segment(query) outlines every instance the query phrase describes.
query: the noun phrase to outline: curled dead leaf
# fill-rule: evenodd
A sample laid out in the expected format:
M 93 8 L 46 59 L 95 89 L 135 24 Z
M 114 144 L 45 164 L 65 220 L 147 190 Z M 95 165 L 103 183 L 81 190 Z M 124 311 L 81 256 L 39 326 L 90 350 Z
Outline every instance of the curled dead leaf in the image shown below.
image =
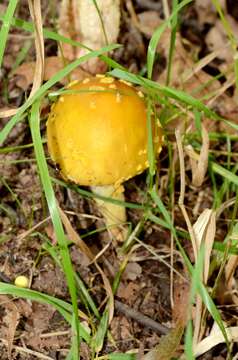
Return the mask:
M 198 343 L 195 347 L 194 350 L 194 357 L 198 357 L 204 354 L 217 345 L 225 342 L 224 336 L 216 323 L 214 323 L 213 327 L 209 335 Z M 227 327 L 226 329 L 227 337 L 229 342 L 238 342 L 238 328 L 237 326 L 235 327 Z
M 216 224 L 216 212 L 213 210 L 209 209 L 205 209 L 199 217 L 193 226 L 194 234 L 195 232 L 197 250 L 199 253 L 199 251 L 203 242 L 204 246 L 204 253 L 205 255 L 204 259 L 204 263 L 203 282 L 206 284 L 208 280 L 209 271 L 210 263 L 210 258 L 214 241 L 215 240 Z
M 198 157 L 198 159 L 191 145 L 187 145 L 187 152 L 189 156 L 191 165 L 192 173 L 192 182 L 193 186 L 198 187 L 200 187 L 204 181 L 207 170 L 208 165 L 209 145 L 209 136 L 205 126 L 202 125 L 202 145 L 200 153 Z

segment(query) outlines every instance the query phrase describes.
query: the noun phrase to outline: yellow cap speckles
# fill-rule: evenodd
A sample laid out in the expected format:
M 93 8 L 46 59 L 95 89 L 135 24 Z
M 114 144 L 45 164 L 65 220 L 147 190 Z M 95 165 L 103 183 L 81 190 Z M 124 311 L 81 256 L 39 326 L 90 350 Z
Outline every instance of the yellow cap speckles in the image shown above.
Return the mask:
M 159 128 L 163 127 L 162 126 L 159 119 L 158 118 L 156 123 Z
M 100 79 L 100 83 L 110 84 L 114 82 L 114 78 L 110 77 L 105 77 Z
M 140 156 L 146 154 L 147 150 L 146 149 L 142 149 L 138 152 L 138 156 L 139 154 Z
M 96 77 L 99 78 L 105 78 L 105 75 L 103 74 L 96 74 Z
M 78 80 L 74 80 L 72 81 L 68 84 L 66 88 L 69 88 L 79 83 L 79 81 Z
M 62 95 L 59 99 L 60 102 L 64 102 L 64 97 Z
M 128 86 L 132 87 L 132 84 L 129 82 L 125 80 L 122 79 L 118 80 L 122 83 L 123 83 Z
M 137 93 L 140 98 L 144 98 L 144 93 L 143 95 L 142 91 L 137 91 Z
M 136 169 L 137 172 L 140 172 L 143 168 L 141 164 L 139 164 Z
M 110 84 L 109 87 L 111 89 L 117 89 L 117 86 L 114 84 Z
M 121 94 L 118 92 L 117 91 L 116 98 L 116 102 L 119 103 L 121 102 L 122 98 Z
M 84 84 L 86 84 L 90 82 L 90 79 L 89 78 L 85 78 L 82 82 Z

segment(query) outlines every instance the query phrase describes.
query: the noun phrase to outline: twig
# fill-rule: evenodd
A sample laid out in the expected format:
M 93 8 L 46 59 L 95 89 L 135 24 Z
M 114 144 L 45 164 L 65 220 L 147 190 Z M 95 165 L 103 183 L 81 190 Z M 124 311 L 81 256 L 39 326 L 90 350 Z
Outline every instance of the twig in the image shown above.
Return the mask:
M 161 324 L 133 309 L 128 306 L 117 300 L 115 300 L 115 308 L 124 315 L 131 318 L 141 324 L 159 333 L 164 335 L 168 333 L 169 332 L 169 328 Z

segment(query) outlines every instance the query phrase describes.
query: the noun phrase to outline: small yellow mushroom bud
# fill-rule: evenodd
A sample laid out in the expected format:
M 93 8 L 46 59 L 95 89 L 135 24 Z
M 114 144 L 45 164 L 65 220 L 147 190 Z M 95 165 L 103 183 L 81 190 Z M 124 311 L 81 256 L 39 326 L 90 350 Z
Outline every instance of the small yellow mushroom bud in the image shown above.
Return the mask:
M 25 276 L 21 275 L 16 277 L 14 282 L 15 286 L 19 287 L 20 288 L 28 288 L 29 284 L 29 279 Z

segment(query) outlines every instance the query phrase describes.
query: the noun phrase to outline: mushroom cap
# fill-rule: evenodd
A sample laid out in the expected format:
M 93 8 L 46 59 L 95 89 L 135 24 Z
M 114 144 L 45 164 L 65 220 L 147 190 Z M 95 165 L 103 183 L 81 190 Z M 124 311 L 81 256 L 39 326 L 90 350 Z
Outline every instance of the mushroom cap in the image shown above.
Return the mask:
M 140 173 L 148 167 L 147 142 L 148 138 L 146 108 L 142 93 L 134 88 L 130 83 L 105 76 L 96 76 L 82 81 L 69 84 L 68 91 L 60 96 L 58 100 L 52 107 L 47 123 L 47 135 L 49 152 L 53 160 L 58 166 L 63 177 L 81 185 L 97 186 L 119 184 Z M 160 151 L 162 142 L 162 133 L 159 121 L 153 130 L 154 136 L 154 146 L 156 154 Z

